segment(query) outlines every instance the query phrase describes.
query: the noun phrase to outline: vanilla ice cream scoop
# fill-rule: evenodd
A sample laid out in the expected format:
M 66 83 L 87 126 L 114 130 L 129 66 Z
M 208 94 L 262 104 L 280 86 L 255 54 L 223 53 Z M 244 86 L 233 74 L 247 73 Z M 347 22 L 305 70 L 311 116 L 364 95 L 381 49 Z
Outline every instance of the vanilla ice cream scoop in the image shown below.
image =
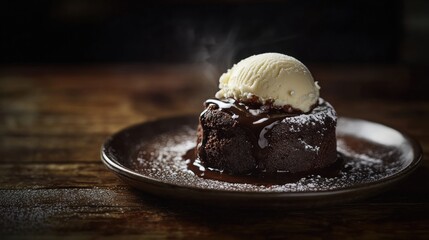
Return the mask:
M 320 88 L 313 78 L 306 66 L 296 59 L 287 55 L 276 53 L 266 53 L 257 55 L 244 59 L 234 66 L 221 76 L 219 86 L 220 90 L 216 93 L 216 97 L 220 99 L 231 98 L 244 101 L 256 98 L 263 104 L 269 101 L 276 107 L 282 107 L 288 105 L 295 109 L 298 109 L 304 112 L 309 112 L 314 104 L 318 101 Z

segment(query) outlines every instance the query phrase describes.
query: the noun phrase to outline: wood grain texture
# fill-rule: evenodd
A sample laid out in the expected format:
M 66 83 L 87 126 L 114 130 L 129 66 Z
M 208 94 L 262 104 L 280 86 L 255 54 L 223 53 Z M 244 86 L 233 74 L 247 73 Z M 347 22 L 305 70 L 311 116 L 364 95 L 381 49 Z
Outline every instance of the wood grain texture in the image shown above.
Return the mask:
M 217 85 L 200 67 L 180 66 L 118 66 L 76 67 L 19 67 L 0 70 L 0 232 L 2 239 L 41 238 L 65 239 L 114 238 L 138 239 L 145 238 L 196 238 L 233 239 L 242 238 L 341 239 L 358 238 L 362 239 L 399 238 L 428 239 L 429 232 L 429 96 L 422 95 L 422 77 L 416 73 L 423 73 L 404 66 L 337 66 L 317 65 L 311 67 L 313 74 L 322 84 L 322 96 L 333 104 L 340 115 L 361 118 L 382 123 L 401 130 L 420 142 L 424 152 L 424 159 L 419 169 L 412 175 L 393 188 L 370 199 L 351 203 L 315 209 L 299 209 L 290 211 L 267 211 L 263 209 L 217 209 L 159 198 L 131 189 L 103 166 L 99 158 L 100 146 L 108 136 L 129 125 L 153 119 L 181 114 L 198 113 L 202 107 L 202 100 L 213 95 Z

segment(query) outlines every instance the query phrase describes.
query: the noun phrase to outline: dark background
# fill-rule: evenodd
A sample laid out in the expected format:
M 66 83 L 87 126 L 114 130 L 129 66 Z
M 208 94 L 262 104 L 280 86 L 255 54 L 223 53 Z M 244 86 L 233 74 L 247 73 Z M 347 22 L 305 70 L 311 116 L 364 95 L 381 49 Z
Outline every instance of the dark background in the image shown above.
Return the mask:
M 196 1 L 131 1 L 109 0 L 104 1 L 60 0 L 58 1 L 1 1 L 0 6 L 0 64 L 69 64 L 142 62 L 143 63 L 186 63 L 211 62 L 227 65 L 249 55 L 271 51 L 286 53 L 306 62 L 349 63 L 428 64 L 429 26 L 428 1 L 419 0 L 405 1 L 317 1 L 210 1 L 203 3 Z

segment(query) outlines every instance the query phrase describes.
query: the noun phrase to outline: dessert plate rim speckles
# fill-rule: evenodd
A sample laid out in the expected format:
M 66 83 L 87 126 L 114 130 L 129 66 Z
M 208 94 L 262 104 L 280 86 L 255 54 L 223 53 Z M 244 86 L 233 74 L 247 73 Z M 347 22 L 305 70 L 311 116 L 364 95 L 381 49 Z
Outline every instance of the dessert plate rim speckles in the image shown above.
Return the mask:
M 349 163 L 353 163 L 349 168 L 353 168 L 354 164 L 364 166 L 361 171 L 340 173 L 345 179 L 345 185 L 340 185 L 341 179 L 330 179 L 312 175 L 302 179 L 298 183 L 270 186 L 256 186 L 248 184 L 223 182 L 215 180 L 208 180 L 195 175 L 186 166 L 188 160 L 182 158 L 183 154 L 196 143 L 196 128 L 198 119 L 197 115 L 186 115 L 155 120 L 128 127 L 111 136 L 104 144 L 101 149 L 101 158 L 103 163 L 129 185 L 148 193 L 173 199 L 187 200 L 204 204 L 208 204 L 243 207 L 247 206 L 267 208 L 272 207 L 310 207 L 331 204 L 369 197 L 386 189 L 415 170 L 422 158 L 422 151 L 420 145 L 413 139 L 399 131 L 381 124 L 359 119 L 340 117 L 338 122 L 337 133 L 338 150 L 349 159 Z M 384 146 L 392 151 L 374 149 L 370 150 L 384 159 L 375 159 L 366 153 L 366 142 L 371 142 L 378 146 Z M 366 172 L 365 164 L 374 164 L 375 172 L 370 171 Z M 350 138 L 354 148 L 342 142 Z M 359 180 L 360 175 L 372 180 L 365 181 Z M 148 157 L 140 157 L 139 152 L 144 152 Z M 330 181 L 338 182 L 332 185 L 325 185 Z M 389 163 L 394 163 L 395 167 L 390 167 Z M 349 179 L 358 179 L 354 183 Z

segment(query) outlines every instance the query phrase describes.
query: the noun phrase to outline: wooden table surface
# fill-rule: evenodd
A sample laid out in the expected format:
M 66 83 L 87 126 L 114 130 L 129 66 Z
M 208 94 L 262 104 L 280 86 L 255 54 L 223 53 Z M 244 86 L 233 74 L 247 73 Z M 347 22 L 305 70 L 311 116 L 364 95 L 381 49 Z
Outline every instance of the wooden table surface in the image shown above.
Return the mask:
M 89 67 L 53 66 L 25 67 L 1 67 L 0 72 L 0 232 L 0 238 L 32 238 L 39 237 L 84 239 L 91 238 L 177 238 L 204 237 L 229 239 L 240 238 L 294 238 L 298 239 L 371 238 L 429 239 L 429 97 L 425 89 L 425 71 L 404 66 L 385 66 L 315 65 L 310 68 L 322 87 L 322 96 L 333 104 L 340 115 L 361 118 L 386 124 L 406 133 L 420 142 L 424 152 L 423 162 L 412 175 L 388 191 L 369 199 L 322 208 L 270 211 L 263 209 L 215 209 L 158 198 L 132 189 L 122 182 L 101 163 L 99 155 L 100 146 L 109 135 L 129 125 L 152 119 L 188 113 L 197 113 L 201 110 L 203 99 L 212 96 L 216 89 L 216 82 L 206 78 L 210 72 L 194 66 L 142 66 L 136 65 L 122 66 L 106 65 Z

